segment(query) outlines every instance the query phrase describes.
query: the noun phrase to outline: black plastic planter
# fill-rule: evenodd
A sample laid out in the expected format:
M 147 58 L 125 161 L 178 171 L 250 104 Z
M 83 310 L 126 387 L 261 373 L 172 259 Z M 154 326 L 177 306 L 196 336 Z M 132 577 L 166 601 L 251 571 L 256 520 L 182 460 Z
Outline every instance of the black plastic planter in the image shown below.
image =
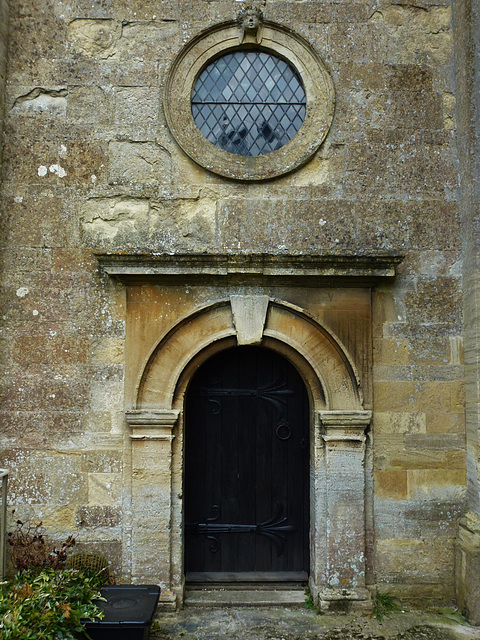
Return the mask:
M 101 596 L 107 600 L 96 602 L 104 610 L 104 619 L 94 622 L 88 621 L 84 622 L 87 633 L 94 640 L 148 640 L 150 636 L 150 628 L 159 598 L 160 592 L 160 587 L 153 585 L 120 585 L 101 588 Z

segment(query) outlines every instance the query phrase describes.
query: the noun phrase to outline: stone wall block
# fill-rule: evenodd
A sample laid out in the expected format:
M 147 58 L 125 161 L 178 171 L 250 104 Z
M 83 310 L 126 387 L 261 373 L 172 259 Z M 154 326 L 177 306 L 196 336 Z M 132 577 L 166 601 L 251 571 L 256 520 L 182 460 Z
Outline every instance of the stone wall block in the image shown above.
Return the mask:
M 452 583 L 453 549 L 453 542 L 443 539 L 437 540 L 400 539 L 394 540 L 377 540 L 377 560 L 378 582 L 388 584 L 392 592 L 397 594 L 397 584 L 429 585 L 430 589 L 429 597 L 433 602 L 442 603 L 448 603 L 453 596 Z M 433 584 L 437 585 L 432 592 Z
M 121 87 L 116 89 L 114 99 L 114 117 L 116 125 L 135 125 L 143 127 L 150 125 L 157 125 L 159 120 L 160 98 L 157 89 L 148 87 Z M 123 128 L 128 131 L 127 127 Z
M 76 364 L 85 364 L 87 360 L 88 346 L 88 341 L 79 342 L 77 338 L 54 335 L 55 336 L 20 336 L 14 340 L 14 361 L 21 366 L 25 371 L 37 365 L 46 365 L 53 362 L 57 366 Z
M 387 470 L 380 470 L 376 471 L 374 477 L 375 485 L 375 495 L 379 498 L 385 498 L 399 500 L 406 499 L 407 495 L 407 472 L 404 470 L 389 469 Z
M 84 379 L 65 379 L 61 381 L 36 379 L 18 379 L 13 378 L 3 385 L 2 392 L 3 408 L 7 410 L 15 410 L 19 408 L 32 411 L 41 410 L 81 410 L 87 406 L 86 384 Z
M 175 250 L 187 252 L 199 251 L 208 248 L 213 251 L 217 245 L 216 236 L 216 226 L 217 200 L 214 195 L 207 192 L 204 197 L 192 198 L 184 198 L 176 202 L 157 200 L 151 202 L 151 213 L 150 218 L 149 241 L 150 246 L 161 248 L 165 251 L 171 251 Z
M 73 0 L 70 4 L 70 12 L 72 17 L 77 19 L 78 18 L 103 19 L 112 18 L 113 14 L 113 10 L 114 0 L 96 0 L 92 2 L 88 0 Z M 54 10 L 57 15 L 64 15 L 64 12 L 61 7 L 57 7 L 54 4 Z
M 107 528 L 117 527 L 122 523 L 122 513 L 121 509 L 117 507 L 101 506 L 84 506 L 76 508 L 75 517 L 75 522 L 77 527 L 95 528 L 100 527 L 109 527 Z
M 118 42 L 116 55 L 122 60 L 140 60 L 157 64 L 160 58 L 160 64 L 167 65 L 178 48 L 180 36 L 180 25 L 175 21 L 163 21 L 159 20 L 141 21 L 133 20 L 123 24 L 120 38 Z
M 170 155 L 164 148 L 157 144 L 149 142 L 110 142 L 109 147 L 109 184 L 116 185 L 129 185 L 133 187 L 140 185 L 148 185 L 169 184 L 171 180 L 171 166 Z
M 113 107 L 112 103 L 113 93 L 113 89 L 109 86 L 98 86 L 89 84 L 82 86 L 70 86 L 68 90 L 67 111 L 67 122 L 74 124 L 85 124 L 106 125 L 111 124 L 113 120 Z
M 158 19 L 159 20 L 171 21 L 178 19 L 179 11 L 178 2 L 175 0 L 163 0 L 160 5 L 157 0 L 115 0 L 113 10 L 118 18 L 138 21 Z M 188 4 L 190 11 L 194 11 L 192 6 Z
M 365 133 L 367 123 L 367 131 L 370 135 L 371 129 L 381 131 L 385 129 L 390 130 L 400 126 L 406 142 L 408 133 L 431 129 L 435 131 L 443 127 L 444 122 L 442 97 L 436 93 L 427 91 L 395 90 L 373 91 L 369 88 L 354 91 L 350 90 L 339 93 L 337 97 L 338 103 L 336 113 L 339 119 L 339 128 L 345 137 L 354 130 Z
M 427 500 L 431 501 L 436 500 L 445 502 L 448 501 L 461 503 L 464 500 L 466 479 L 465 474 L 465 469 L 412 469 L 407 471 L 407 498 L 415 500 Z
M 357 24 L 344 22 L 331 24 L 328 28 L 328 48 L 327 59 L 339 63 L 345 62 L 345 60 L 354 60 L 358 63 L 367 63 L 372 60 L 381 59 L 387 60 L 390 62 L 398 62 L 387 54 L 391 45 L 385 36 L 383 28 L 371 22 Z
M 62 200 L 56 197 L 53 192 L 47 192 L 45 201 L 34 190 L 34 194 L 4 197 L 3 202 L 5 212 L 0 221 L 0 227 L 2 238 L 8 242 L 10 248 L 17 247 L 70 247 L 75 240 L 74 221 L 64 214 Z M 48 202 L 48 207 L 44 205 Z
M 116 48 L 117 42 L 121 34 L 121 25 L 117 22 L 113 20 L 108 20 L 76 19 L 69 23 L 67 33 L 67 41 L 72 52 L 93 58 L 111 58 L 116 52 Z
M 19 83 L 36 86 L 41 86 L 46 81 L 55 83 L 54 76 L 50 67 L 66 55 L 66 25 L 64 20 L 58 18 L 50 11 L 35 11 L 35 16 L 30 12 L 26 15 L 20 16 L 16 14 L 15 3 L 10 3 L 11 10 L 9 36 L 9 76 Z
M 67 453 L 54 453 L 50 451 L 36 452 L 18 449 L 4 452 L 2 458 L 2 464 L 10 469 L 9 482 L 9 499 L 13 504 L 46 505 L 55 506 L 82 503 L 86 502 L 87 488 L 84 475 L 80 472 L 78 456 Z
M 428 433 L 441 433 L 458 434 L 464 441 L 465 427 L 465 415 L 463 412 L 456 414 L 454 413 L 450 414 L 438 413 L 428 413 L 426 417 L 426 428 Z
M 458 518 L 462 515 L 462 504 L 457 501 L 427 500 L 414 501 L 406 498 L 402 499 L 391 495 L 381 496 L 382 488 L 381 483 L 386 480 L 383 486 L 387 486 L 390 478 L 406 478 L 407 471 L 390 470 L 383 472 L 375 472 L 375 498 L 376 536 L 378 540 L 405 539 L 442 538 L 452 540 L 455 536 Z
M 54 190 L 58 187 L 80 183 L 85 183 L 92 185 L 102 177 L 106 163 L 106 145 L 89 140 L 87 132 L 78 130 L 74 133 L 77 138 L 70 141 L 64 138 L 60 141 L 58 137 L 50 139 L 47 133 L 32 149 L 22 136 L 17 141 L 17 149 L 5 146 L 5 159 L 8 170 L 5 177 L 7 181 L 13 180 L 22 184 L 38 185 L 39 189 L 46 189 L 50 188 Z M 25 155 L 22 162 L 16 154 L 23 151 Z
M 415 317 L 417 321 L 421 318 L 426 322 L 446 322 L 459 323 L 461 319 L 461 306 L 460 302 L 461 296 L 460 283 L 457 278 L 419 278 L 416 291 L 406 295 L 406 301 L 407 309 L 410 314 Z
M 118 411 L 122 409 L 124 405 L 123 400 L 124 395 L 123 384 L 123 369 L 117 379 L 108 379 L 100 377 L 100 379 L 90 381 L 89 388 L 89 405 L 93 411 Z
M 355 243 L 355 218 L 352 211 L 336 202 L 318 202 L 306 200 L 279 200 L 272 203 L 262 200 L 244 200 L 229 198 L 220 203 L 218 216 L 219 238 L 222 246 L 230 250 L 245 247 L 254 252 L 303 251 L 322 248 L 336 253 L 345 245 Z M 266 212 L 272 205 L 276 213 L 276 221 L 274 226 Z
M 349 184 L 352 191 L 371 189 L 394 190 L 405 195 L 421 195 L 428 197 L 434 194 L 439 198 L 443 197 L 446 188 L 452 193 L 458 187 L 458 174 L 453 155 L 449 153 L 438 153 L 438 149 L 422 144 L 411 144 L 396 145 L 386 149 L 361 142 L 350 146 L 346 167 L 350 177 Z
M 0 258 L 0 266 L 4 271 L 4 282 L 12 285 L 27 274 L 29 275 L 40 271 L 45 278 L 47 274 L 52 268 L 53 256 L 52 249 L 37 247 L 19 249 L 12 246 L 2 250 Z
M 122 477 L 120 473 L 88 473 L 88 504 L 92 505 L 111 506 L 115 506 L 119 504 L 122 490 Z
M 81 56 L 73 57 L 54 62 L 54 66 L 47 69 L 42 75 L 52 83 L 61 81 L 69 86 L 97 86 L 106 87 L 125 86 L 129 87 L 140 86 L 148 86 L 155 87 L 158 83 L 158 65 L 153 61 L 129 60 L 128 65 L 124 59 L 110 58 L 106 59 Z
M 88 473 L 120 473 L 122 470 L 122 464 L 121 453 L 116 450 L 99 450 L 95 451 L 86 451 L 82 453 L 82 470 Z
M 114 197 L 110 198 L 95 198 L 86 200 L 82 207 L 81 214 L 83 237 L 86 246 L 109 246 L 120 241 L 127 242 L 127 237 L 133 233 L 138 242 L 145 242 L 148 231 L 150 205 L 148 200 L 141 198 Z
M 427 418 L 425 413 L 421 412 L 414 412 L 376 411 L 373 418 L 374 434 L 405 434 L 426 433 Z
M 63 86 L 57 86 L 35 87 L 10 84 L 9 89 L 9 105 L 8 103 L 9 119 L 13 121 L 17 120 L 25 125 L 28 121 L 33 118 L 44 123 L 44 126 L 57 126 L 64 123 L 66 113 L 68 92 L 67 88 Z
M 440 66 L 451 59 L 453 47 L 453 36 L 451 26 L 452 15 L 450 6 L 436 6 L 420 7 L 405 5 L 391 5 L 380 8 L 374 12 L 369 21 L 380 30 L 388 45 L 387 56 L 389 60 L 403 64 L 429 63 L 433 66 Z

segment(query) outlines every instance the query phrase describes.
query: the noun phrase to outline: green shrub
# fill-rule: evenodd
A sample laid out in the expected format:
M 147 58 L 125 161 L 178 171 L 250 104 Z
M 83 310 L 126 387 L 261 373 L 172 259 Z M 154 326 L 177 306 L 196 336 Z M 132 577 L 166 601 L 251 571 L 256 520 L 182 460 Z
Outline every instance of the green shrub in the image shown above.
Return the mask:
M 91 601 L 100 598 L 98 587 L 98 577 L 87 576 L 76 570 L 56 570 L 47 568 L 20 572 L 9 582 L 0 583 L 0 637 L 4 640 L 50 640 L 54 639 L 73 640 L 80 638 L 88 638 L 81 621 L 86 619 L 91 620 L 102 617 L 101 609 Z

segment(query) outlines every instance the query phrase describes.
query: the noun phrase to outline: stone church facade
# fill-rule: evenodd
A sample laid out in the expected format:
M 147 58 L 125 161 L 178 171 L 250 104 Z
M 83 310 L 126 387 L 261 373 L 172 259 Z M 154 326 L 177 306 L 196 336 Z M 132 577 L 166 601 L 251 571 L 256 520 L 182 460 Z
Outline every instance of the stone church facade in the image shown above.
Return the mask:
M 119 580 L 161 584 L 164 606 L 179 606 L 194 574 L 217 580 L 305 579 L 320 607 L 367 606 L 376 588 L 417 603 L 458 603 L 474 623 L 480 623 L 480 573 L 478 224 L 479 190 L 479 7 L 477 1 L 421 0 L 269 0 L 252 5 L 236 0 L 15 0 L 0 0 L 0 103 L 3 152 L 1 204 L 2 289 L 0 466 L 10 470 L 9 503 L 20 517 L 41 522 L 57 538 L 77 529 L 80 541 L 106 553 Z M 237 128 L 218 117 L 213 97 L 202 97 L 204 72 L 220 79 L 222 90 L 240 66 L 259 65 L 255 96 L 281 87 L 279 103 L 237 96 L 234 106 L 291 114 L 276 127 L 265 119 L 249 143 L 253 126 Z M 290 519 L 302 503 L 302 536 L 297 551 L 287 551 L 300 526 Z M 197 488 L 206 486 L 199 521 L 188 522 L 199 503 Z M 268 421 L 268 446 L 258 435 Z M 297 78 L 297 97 L 284 98 Z M 305 429 L 295 445 L 297 418 Z M 243 75 L 236 91 L 251 89 Z M 225 515 L 242 483 L 232 513 Z M 227 562 L 229 539 L 236 548 Z

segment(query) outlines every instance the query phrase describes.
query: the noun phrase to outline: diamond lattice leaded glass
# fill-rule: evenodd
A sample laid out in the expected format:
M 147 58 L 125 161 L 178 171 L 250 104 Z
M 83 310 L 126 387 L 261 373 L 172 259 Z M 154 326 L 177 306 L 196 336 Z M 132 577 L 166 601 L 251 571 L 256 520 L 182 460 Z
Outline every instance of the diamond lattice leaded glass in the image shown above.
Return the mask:
M 279 149 L 292 139 L 299 130 L 305 118 L 306 108 L 306 96 L 300 78 L 290 65 L 276 56 L 260 51 L 237 51 L 223 56 L 207 66 L 201 73 L 195 85 L 192 100 L 192 113 L 196 124 L 205 138 L 217 147 L 231 153 L 243 156 L 260 156 Z

